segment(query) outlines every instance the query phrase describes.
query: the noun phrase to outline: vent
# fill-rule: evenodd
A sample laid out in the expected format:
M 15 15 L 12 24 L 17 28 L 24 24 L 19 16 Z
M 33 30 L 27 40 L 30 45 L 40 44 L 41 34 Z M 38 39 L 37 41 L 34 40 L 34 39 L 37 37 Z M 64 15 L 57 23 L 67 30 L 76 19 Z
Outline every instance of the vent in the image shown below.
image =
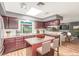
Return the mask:
M 38 2 L 37 5 L 40 6 L 41 6 L 46 4 L 42 2 Z
M 27 8 L 27 4 L 23 2 L 20 4 L 22 6 L 20 7 L 26 9 Z

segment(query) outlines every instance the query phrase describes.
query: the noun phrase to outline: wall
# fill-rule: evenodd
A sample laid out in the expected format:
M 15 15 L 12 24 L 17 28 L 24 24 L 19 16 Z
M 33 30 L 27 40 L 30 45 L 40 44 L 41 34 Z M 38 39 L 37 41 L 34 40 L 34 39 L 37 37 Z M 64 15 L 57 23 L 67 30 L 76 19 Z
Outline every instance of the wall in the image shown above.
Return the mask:
M 35 21 L 38 19 L 32 17 L 27 16 L 15 13 L 9 12 L 7 12 L 7 16 L 16 17 L 19 19 L 17 20 L 21 20 L 28 21 L 26 20 Z M 5 30 L 4 34 L 6 38 L 7 36 L 6 31 L 10 31 L 10 36 L 16 36 L 16 30 L 20 30 L 20 24 L 19 26 L 18 24 L 19 28 L 17 29 L 5 29 Z M 32 31 L 33 29 L 33 33 L 36 33 L 35 24 L 35 22 L 33 22 L 34 27 L 33 25 L 32 27 L 33 27 Z M 40 20 L 40 19 L 37 20 L 41 21 Z M 18 21 L 18 23 L 19 23 L 19 22 Z
M 62 23 L 66 23 L 73 22 L 77 22 L 78 21 L 79 23 L 79 17 L 74 17 L 72 18 L 62 18 L 64 19 L 60 22 Z
M 70 22 L 69 25 L 69 29 L 72 30 L 73 28 L 73 26 L 79 26 L 79 21 L 77 22 Z
M 12 37 L 16 36 L 16 30 L 12 29 L 5 29 L 4 32 L 4 38 L 11 37 Z M 11 33 L 9 34 L 5 33 L 8 31 Z
M 46 18 L 46 20 L 48 19 L 50 21 L 42 21 L 43 20 L 38 18 L 27 16 L 24 15 L 11 12 L 8 12 L 7 10 L 6 15 L 9 16 L 16 17 L 20 20 L 24 20 L 24 21 L 28 20 L 33 21 L 33 27 L 32 25 L 33 29 L 32 29 L 34 34 L 35 32 L 36 34 L 36 30 L 41 28 L 45 28 L 50 25 L 53 25 L 54 23 L 55 22 L 55 24 L 60 24 L 60 23 L 59 19 L 56 19 L 56 16 L 55 19 L 52 17 L 50 18 Z M 16 33 L 16 30 L 14 30 L 10 32 L 14 32 L 15 31 Z M 19 28 L 20 30 L 20 26 L 19 24 Z M 58 21 L 55 21 L 55 20 L 56 20 Z M 52 20 L 52 21 L 51 22 L 51 20 Z
M 0 15 L 5 15 L 6 14 L 4 5 L 1 1 L 0 3 Z

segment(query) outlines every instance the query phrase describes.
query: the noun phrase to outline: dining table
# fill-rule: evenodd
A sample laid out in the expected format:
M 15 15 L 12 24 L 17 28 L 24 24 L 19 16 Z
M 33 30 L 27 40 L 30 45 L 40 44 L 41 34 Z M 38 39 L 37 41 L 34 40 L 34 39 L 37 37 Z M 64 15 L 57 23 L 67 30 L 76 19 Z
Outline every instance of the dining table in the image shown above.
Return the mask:
M 43 42 L 50 41 L 54 40 L 55 38 L 50 36 L 46 36 L 43 38 L 34 37 L 26 39 L 25 40 L 26 42 L 31 45 L 32 51 L 32 56 L 36 56 L 37 55 L 37 51 L 36 51 L 38 47 L 41 47 Z

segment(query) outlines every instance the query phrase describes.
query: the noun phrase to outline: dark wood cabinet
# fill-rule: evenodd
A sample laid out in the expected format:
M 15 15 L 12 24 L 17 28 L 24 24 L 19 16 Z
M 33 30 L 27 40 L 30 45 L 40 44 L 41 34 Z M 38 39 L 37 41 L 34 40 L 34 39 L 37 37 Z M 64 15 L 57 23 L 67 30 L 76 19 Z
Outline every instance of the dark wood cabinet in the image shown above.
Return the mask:
M 56 19 L 54 20 L 42 22 L 38 21 L 35 22 L 35 27 L 36 29 L 47 28 L 49 26 L 59 25 L 60 23 L 60 19 Z
M 8 38 L 4 39 L 4 43 L 5 53 L 6 53 L 17 50 L 18 49 L 25 48 L 26 46 L 26 40 L 25 42 L 23 37 L 16 37 L 14 38 Z
M 7 38 L 4 39 L 4 49 L 5 47 L 4 53 L 8 53 L 22 48 L 29 47 L 30 45 L 24 40 L 30 38 L 35 36 L 36 35 L 32 35 L 30 36 L 23 36 L 19 37 Z
M 4 53 L 6 53 L 16 50 L 16 43 L 15 38 L 7 38 L 5 39 L 4 40 Z
M 54 20 L 50 20 L 52 21 L 45 22 L 45 28 L 47 28 L 49 26 L 60 25 L 60 19 L 56 19 Z
M 1 16 L 3 17 L 4 25 L 5 29 L 8 29 L 9 27 L 9 21 L 7 16 Z
M 46 27 L 44 26 L 44 22 L 42 22 L 36 21 L 35 24 L 35 28 L 38 29 Z
M 5 47 L 4 53 L 8 53 L 22 48 L 29 47 L 30 45 L 24 40 L 26 39 L 34 37 L 36 35 L 32 35 L 28 36 L 23 36 L 19 37 L 7 38 L 4 39 L 4 49 Z
M 25 42 L 23 37 L 16 37 L 16 49 L 20 49 L 26 47 L 26 42 Z
M 5 29 L 18 29 L 18 21 L 16 17 L 14 17 L 2 16 L 4 21 L 4 25 Z
M 9 17 L 9 29 L 18 29 L 18 22 L 17 18 Z

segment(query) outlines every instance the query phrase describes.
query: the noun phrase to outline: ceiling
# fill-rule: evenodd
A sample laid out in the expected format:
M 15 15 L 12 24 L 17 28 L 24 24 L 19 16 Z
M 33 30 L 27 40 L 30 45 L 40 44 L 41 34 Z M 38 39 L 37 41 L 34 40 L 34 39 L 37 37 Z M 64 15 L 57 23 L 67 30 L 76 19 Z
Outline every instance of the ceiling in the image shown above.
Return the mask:
M 0 15 L 5 15 L 5 13 L 6 13 L 4 9 L 6 8 L 2 7 L 3 5 L 4 4 L 0 3 Z
M 64 17 L 65 18 L 76 18 L 77 17 L 78 19 L 79 15 L 79 2 L 42 2 L 46 5 L 38 6 L 37 3 L 39 2 L 23 2 L 26 4 L 26 8 L 22 9 L 24 8 L 21 8 L 21 2 L 4 2 L 4 4 L 6 11 L 14 12 L 19 14 L 23 14 L 26 15 L 26 14 L 29 10 L 31 7 L 37 8 L 38 9 L 42 11 L 43 12 L 41 12 L 37 15 L 33 17 L 41 18 L 45 18 L 48 17 L 52 15 L 58 14 Z M 30 14 L 30 16 L 31 16 L 31 15 Z

